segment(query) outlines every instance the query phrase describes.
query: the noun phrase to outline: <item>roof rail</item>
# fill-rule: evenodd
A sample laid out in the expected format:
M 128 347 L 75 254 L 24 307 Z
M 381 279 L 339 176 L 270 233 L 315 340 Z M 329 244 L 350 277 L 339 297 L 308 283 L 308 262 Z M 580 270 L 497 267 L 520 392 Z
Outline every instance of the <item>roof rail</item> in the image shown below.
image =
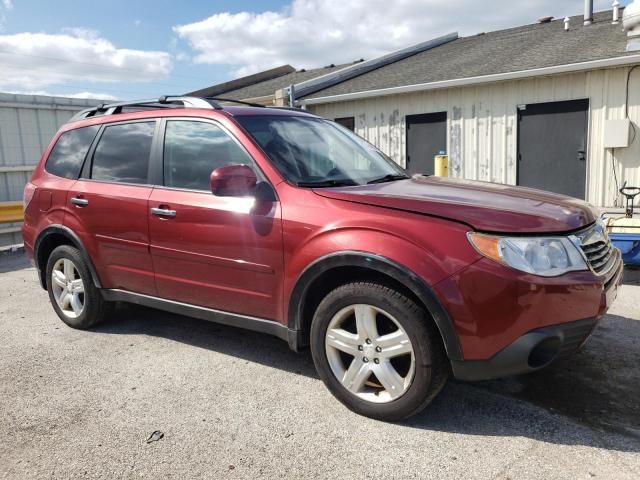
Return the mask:
M 91 117 L 117 114 L 121 113 L 124 107 L 161 108 L 174 108 L 180 103 L 186 108 L 191 108 L 212 109 L 221 110 L 222 108 L 219 104 L 214 101 L 198 97 L 184 96 L 162 96 L 156 99 L 151 99 L 112 103 L 110 104 L 101 104 L 95 107 L 83 110 L 72 117 L 68 122 L 72 122 Z

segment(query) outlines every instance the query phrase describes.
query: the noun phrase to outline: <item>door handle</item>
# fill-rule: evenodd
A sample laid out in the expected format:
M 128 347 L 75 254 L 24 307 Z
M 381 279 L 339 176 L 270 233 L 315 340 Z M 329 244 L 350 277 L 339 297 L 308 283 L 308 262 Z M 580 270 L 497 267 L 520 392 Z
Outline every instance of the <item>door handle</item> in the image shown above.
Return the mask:
M 88 200 L 80 197 L 72 197 L 70 200 L 71 203 L 77 206 L 81 207 L 88 206 L 89 202 Z
M 177 211 L 168 209 L 162 208 L 151 208 L 150 210 L 153 215 L 164 217 L 169 217 L 171 218 L 176 217 L 176 212 Z
M 583 150 L 578 150 L 578 160 L 583 161 L 587 160 L 586 159 L 586 152 Z

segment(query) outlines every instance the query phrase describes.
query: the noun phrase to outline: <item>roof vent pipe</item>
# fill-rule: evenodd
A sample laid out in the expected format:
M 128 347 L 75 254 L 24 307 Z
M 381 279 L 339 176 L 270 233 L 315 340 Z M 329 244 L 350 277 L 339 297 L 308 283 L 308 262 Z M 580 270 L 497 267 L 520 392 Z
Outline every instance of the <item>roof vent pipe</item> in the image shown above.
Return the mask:
M 622 21 L 624 30 L 627 31 L 628 39 L 626 50 L 629 52 L 634 51 L 640 51 L 640 0 L 635 0 L 624 9 Z
M 569 17 L 565 17 L 564 20 L 564 29 L 565 31 L 569 31 L 570 29 L 570 19 Z
M 612 24 L 616 25 L 619 24 L 620 16 L 620 2 L 617 0 L 615 0 L 612 5 L 613 9 L 613 17 Z
M 584 25 L 587 26 L 592 24 L 593 18 L 593 0 L 585 0 L 584 5 Z
M 289 97 L 289 106 L 291 107 L 295 107 L 296 102 L 295 87 L 292 83 L 289 87 L 288 91 Z

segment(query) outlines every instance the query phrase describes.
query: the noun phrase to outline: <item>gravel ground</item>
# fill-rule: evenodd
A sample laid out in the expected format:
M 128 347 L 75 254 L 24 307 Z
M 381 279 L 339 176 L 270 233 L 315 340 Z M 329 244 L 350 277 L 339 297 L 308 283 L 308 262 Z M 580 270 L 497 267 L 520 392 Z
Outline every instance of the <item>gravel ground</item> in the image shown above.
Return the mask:
M 138 307 L 119 307 L 113 320 L 93 331 L 75 331 L 66 327 L 54 314 L 45 292 L 37 286 L 36 273 L 19 256 L 0 256 L 0 341 L 0 477 L 9 478 L 359 478 L 479 478 L 640 479 L 640 288 L 639 275 L 630 275 L 611 311 L 585 349 L 574 358 L 535 375 L 477 384 L 450 383 L 426 411 L 404 424 L 387 424 L 354 415 L 333 399 L 316 375 L 309 354 L 295 354 L 276 338 Z M 162 431 L 163 438 L 150 443 L 146 441 L 154 431 Z

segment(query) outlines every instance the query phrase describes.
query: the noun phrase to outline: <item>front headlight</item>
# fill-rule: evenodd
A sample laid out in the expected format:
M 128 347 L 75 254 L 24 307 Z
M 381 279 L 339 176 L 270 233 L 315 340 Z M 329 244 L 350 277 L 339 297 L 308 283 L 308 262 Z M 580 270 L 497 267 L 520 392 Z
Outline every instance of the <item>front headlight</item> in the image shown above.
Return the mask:
M 495 261 L 521 271 L 541 276 L 549 277 L 558 276 L 570 271 L 588 270 L 587 264 L 577 246 L 568 237 L 509 237 L 488 235 L 471 232 L 468 235 L 469 240 L 479 253 Z

